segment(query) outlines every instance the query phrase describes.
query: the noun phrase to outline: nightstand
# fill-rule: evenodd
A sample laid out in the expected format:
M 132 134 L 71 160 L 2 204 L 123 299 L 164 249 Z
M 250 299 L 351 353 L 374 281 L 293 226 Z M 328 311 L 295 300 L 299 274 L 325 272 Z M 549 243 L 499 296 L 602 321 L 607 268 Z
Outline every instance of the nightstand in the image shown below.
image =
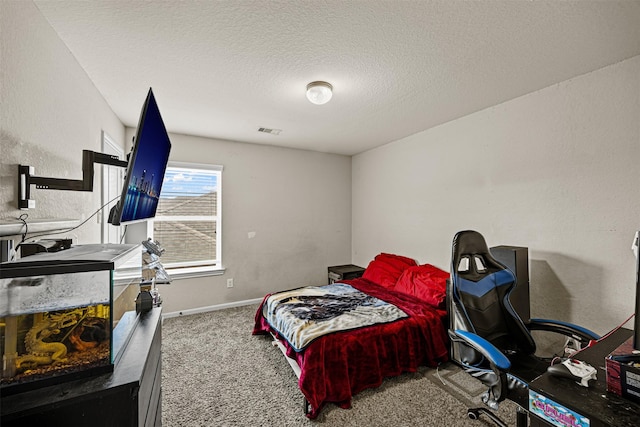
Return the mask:
M 361 267 L 351 264 L 344 265 L 332 266 L 328 267 L 328 283 L 331 284 L 343 280 L 349 280 L 361 277 L 365 269 Z

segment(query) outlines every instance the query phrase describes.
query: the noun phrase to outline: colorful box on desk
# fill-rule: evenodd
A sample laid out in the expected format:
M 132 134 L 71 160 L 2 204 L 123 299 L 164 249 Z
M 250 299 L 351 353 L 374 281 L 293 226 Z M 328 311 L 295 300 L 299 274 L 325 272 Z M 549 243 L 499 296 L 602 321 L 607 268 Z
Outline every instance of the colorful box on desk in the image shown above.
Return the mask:
M 640 403 L 640 363 L 632 363 L 615 360 L 615 356 L 629 355 L 633 354 L 633 337 L 631 337 L 607 356 L 605 360 L 606 369 L 607 391 Z

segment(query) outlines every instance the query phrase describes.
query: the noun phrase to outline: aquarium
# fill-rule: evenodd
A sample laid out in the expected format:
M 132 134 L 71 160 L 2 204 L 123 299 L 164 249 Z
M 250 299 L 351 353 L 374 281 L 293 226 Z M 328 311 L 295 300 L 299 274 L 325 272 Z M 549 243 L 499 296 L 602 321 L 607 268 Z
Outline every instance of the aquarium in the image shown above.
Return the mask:
M 139 245 L 90 245 L 76 247 L 55 253 L 40 253 L 17 261 L 0 264 L 0 356 L 2 361 L 0 373 L 0 392 L 4 395 L 20 392 L 43 386 L 73 379 L 95 375 L 111 371 L 119 348 L 114 348 L 114 335 L 119 343 L 125 342 L 133 327 L 131 319 L 125 320 L 126 327 L 116 327 L 124 319 L 129 317 L 125 302 L 118 302 L 114 316 L 114 275 L 119 264 L 131 262 L 131 258 L 141 260 Z M 131 296 L 126 292 L 119 292 L 118 301 Z

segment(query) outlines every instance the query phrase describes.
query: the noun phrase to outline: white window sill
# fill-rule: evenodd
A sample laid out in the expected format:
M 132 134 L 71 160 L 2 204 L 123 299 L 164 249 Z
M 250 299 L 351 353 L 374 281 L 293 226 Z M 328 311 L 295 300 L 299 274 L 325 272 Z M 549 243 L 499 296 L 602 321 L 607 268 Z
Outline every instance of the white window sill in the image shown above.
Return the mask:
M 196 267 L 170 268 L 166 268 L 167 272 L 172 279 L 180 279 L 200 277 L 222 275 L 227 270 L 223 267 L 213 266 L 208 266 L 204 267 Z
M 215 276 L 224 274 L 226 270 L 224 267 L 210 266 L 204 267 L 188 267 L 169 269 L 171 268 L 166 269 L 172 280 L 190 278 L 211 276 Z M 129 284 L 135 281 L 139 282 L 141 278 L 139 274 L 120 274 L 114 281 L 116 285 L 124 285 Z

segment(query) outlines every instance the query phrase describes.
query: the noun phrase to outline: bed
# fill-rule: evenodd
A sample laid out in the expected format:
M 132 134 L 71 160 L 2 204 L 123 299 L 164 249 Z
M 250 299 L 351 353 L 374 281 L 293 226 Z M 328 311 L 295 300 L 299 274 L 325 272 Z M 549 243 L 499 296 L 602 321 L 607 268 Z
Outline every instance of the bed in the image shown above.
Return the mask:
M 412 259 L 398 255 L 382 253 L 375 257 L 369 264 L 361 278 L 341 282 L 337 284 L 317 287 L 305 287 L 266 295 L 256 314 L 253 335 L 270 334 L 274 339 L 273 343 L 281 349 L 298 377 L 298 385 L 305 399 L 305 413 L 310 418 L 315 419 L 326 403 L 333 403 L 345 409 L 350 407 L 352 396 L 365 389 L 380 386 L 385 378 L 416 371 L 419 366 L 434 367 L 448 359 L 448 337 L 446 333 L 446 312 L 445 305 L 447 272 L 429 264 L 419 265 Z M 343 320 L 343 316 L 357 318 L 360 323 Z M 282 318 L 296 318 L 297 326 Z

